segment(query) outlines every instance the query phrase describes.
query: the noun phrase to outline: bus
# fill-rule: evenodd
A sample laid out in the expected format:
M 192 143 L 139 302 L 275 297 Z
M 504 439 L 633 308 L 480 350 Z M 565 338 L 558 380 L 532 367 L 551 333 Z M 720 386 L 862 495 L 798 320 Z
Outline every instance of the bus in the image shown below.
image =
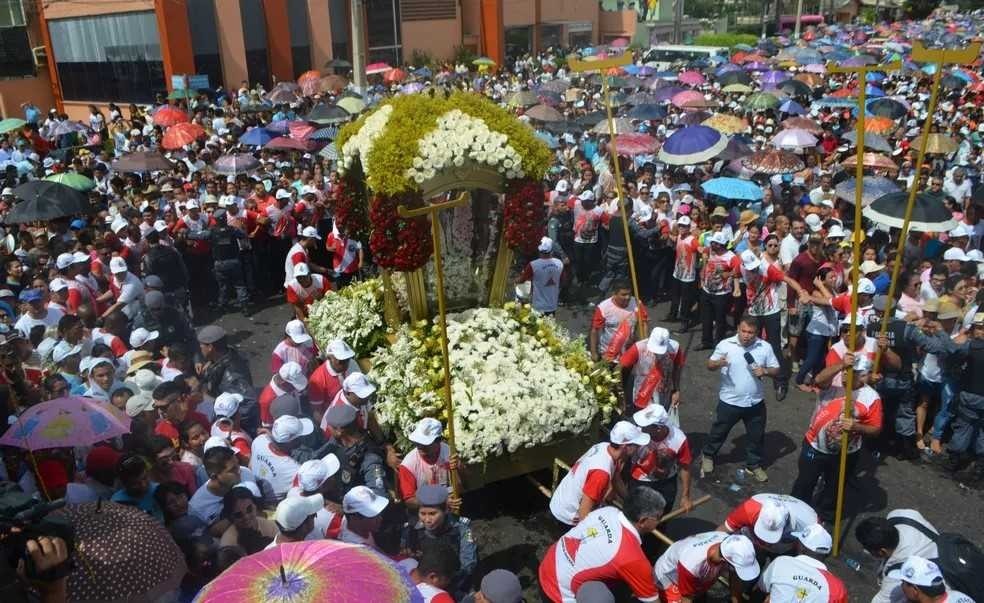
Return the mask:
M 665 70 L 675 63 L 684 63 L 715 58 L 725 61 L 729 59 L 730 53 L 728 47 L 679 45 L 660 45 L 653 47 L 644 53 L 644 62 L 656 64 L 657 69 Z

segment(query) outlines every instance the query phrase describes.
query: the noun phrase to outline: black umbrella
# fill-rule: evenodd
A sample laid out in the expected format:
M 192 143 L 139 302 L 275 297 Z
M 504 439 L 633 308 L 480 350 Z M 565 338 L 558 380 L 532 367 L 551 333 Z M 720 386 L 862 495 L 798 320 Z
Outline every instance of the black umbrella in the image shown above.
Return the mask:
M 326 68 L 351 68 L 353 64 L 343 59 L 333 59 L 326 62 L 325 65 Z
M 89 212 L 89 206 L 86 196 L 80 192 L 68 186 L 55 182 L 43 180 L 38 180 L 25 183 L 14 189 L 14 196 L 19 200 L 4 218 L 7 224 L 45 221 Z
M 328 124 L 347 122 L 352 117 L 346 110 L 336 105 L 322 103 L 316 106 L 305 116 L 305 120 L 323 125 Z
M 155 151 L 136 151 L 125 155 L 113 162 L 112 167 L 114 171 L 121 172 L 147 172 L 168 170 L 172 168 L 173 164 L 161 154 Z
M 908 112 L 907 108 L 900 102 L 891 98 L 883 97 L 875 100 L 867 104 L 868 113 L 878 116 L 885 117 L 895 120 L 904 117 Z
M 790 79 L 784 81 L 778 85 L 778 89 L 787 92 L 789 95 L 794 96 L 809 97 L 812 92 L 811 88 L 805 83 L 799 80 Z
M 891 153 L 894 148 L 884 137 L 867 131 L 864 135 L 864 144 L 865 150 L 882 151 L 880 152 Z M 855 130 L 851 130 L 843 135 L 842 138 L 853 146 L 857 146 L 857 134 Z
M 562 121 L 548 122 L 543 123 L 540 128 L 554 134 L 561 134 L 569 132 L 579 132 L 588 129 L 576 122 L 567 120 Z
M 753 151 L 750 146 L 741 140 L 738 136 L 734 136 L 729 140 L 728 144 L 716 158 L 726 161 L 731 161 L 749 156 L 753 153 Z
M 949 74 L 941 78 L 941 84 L 943 88 L 954 90 L 959 90 L 965 87 L 967 82 L 959 77 Z
M 657 120 L 665 118 L 667 114 L 667 112 L 665 108 L 659 105 L 653 104 L 641 104 L 636 106 L 625 115 L 631 119 L 642 120 Z
M 722 87 L 734 84 L 740 84 L 749 85 L 753 82 L 751 76 L 745 71 L 730 71 L 718 77 L 718 82 Z
M 929 193 L 919 193 L 916 197 L 909 226 L 910 230 L 922 232 L 945 232 L 955 227 L 957 223 L 945 205 L 943 196 Z M 863 210 L 863 215 L 874 222 L 891 227 L 902 228 L 908 199 L 908 192 L 900 191 L 881 196 Z
M 600 111 L 595 111 L 578 117 L 574 120 L 576 124 L 586 129 L 592 128 L 599 122 L 607 118 L 607 113 Z

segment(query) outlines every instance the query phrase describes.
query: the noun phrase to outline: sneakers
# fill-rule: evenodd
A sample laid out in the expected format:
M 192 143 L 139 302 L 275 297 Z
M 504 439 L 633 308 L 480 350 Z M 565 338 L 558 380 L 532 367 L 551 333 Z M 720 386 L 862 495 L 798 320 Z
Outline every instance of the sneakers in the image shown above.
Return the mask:
M 714 470 L 714 462 L 713 458 L 708 456 L 704 455 L 701 461 L 701 476 L 711 474 Z
M 753 468 L 746 468 L 746 470 L 756 481 L 760 483 L 764 483 L 768 481 L 768 476 L 765 470 L 761 467 Z
M 775 386 L 775 395 L 777 401 L 783 401 L 787 397 L 788 391 L 788 383 L 780 383 Z

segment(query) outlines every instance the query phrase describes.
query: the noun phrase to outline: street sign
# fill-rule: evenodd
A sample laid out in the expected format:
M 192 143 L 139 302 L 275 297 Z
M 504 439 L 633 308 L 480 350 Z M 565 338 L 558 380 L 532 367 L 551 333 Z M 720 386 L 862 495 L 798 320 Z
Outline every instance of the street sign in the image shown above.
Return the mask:
M 188 75 L 188 84 L 190 89 L 197 90 L 207 90 L 210 88 L 209 83 L 209 78 L 207 74 Z
M 171 88 L 174 90 L 182 90 L 186 88 L 186 80 L 184 75 L 171 75 Z

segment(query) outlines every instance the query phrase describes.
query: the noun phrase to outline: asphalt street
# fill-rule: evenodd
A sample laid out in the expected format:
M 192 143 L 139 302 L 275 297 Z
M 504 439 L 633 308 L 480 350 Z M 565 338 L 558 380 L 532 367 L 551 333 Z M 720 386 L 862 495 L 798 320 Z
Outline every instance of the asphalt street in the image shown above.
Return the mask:
M 982 491 L 971 484 L 965 484 L 927 462 L 905 462 L 890 458 L 876 459 L 865 452 L 856 477 L 848 486 L 841 557 L 827 559 L 828 567 L 846 583 L 852 601 L 867 601 L 876 591 L 877 560 L 865 554 L 853 537 L 853 526 L 862 518 L 898 508 L 919 509 L 939 530 L 960 533 L 977 543 L 984 543 L 984 525 L 981 521 Z M 718 458 L 715 473 L 695 480 L 694 498 L 710 493 L 712 500 L 685 516 L 666 523 L 665 532 L 673 539 L 712 529 L 721 523 L 731 508 L 756 492 L 788 493 L 796 476 L 796 459 L 814 406 L 813 397 L 793 389 L 785 400 L 778 403 L 767 385 L 768 421 L 766 439 L 766 467 L 770 480 L 764 484 L 738 483 L 736 473 L 744 458 L 744 429 L 739 423 Z M 539 560 L 556 537 L 555 523 L 547 509 L 547 499 L 523 477 L 490 485 L 465 496 L 464 515 L 472 518 L 481 557 L 479 575 L 500 566 L 517 572 L 527 590 L 527 602 L 540 600 L 535 579 Z M 269 354 L 283 335 L 283 327 L 292 315 L 288 306 L 272 302 L 249 318 L 235 312 L 216 319 L 230 333 L 232 342 L 250 358 L 255 385 L 262 386 L 269 377 Z M 681 426 L 687 434 L 696 457 L 710 427 L 717 399 L 718 376 L 704 368 L 709 352 L 689 352 L 681 386 Z M 557 317 L 574 335 L 585 335 L 594 307 L 583 304 L 561 308 Z M 692 333 L 672 335 L 688 350 L 699 345 L 699 334 Z M 644 542 L 654 561 L 664 547 L 651 535 Z M 649 308 L 651 318 L 665 315 L 665 307 Z M 727 600 L 724 591 L 713 592 L 708 601 Z M 845 565 L 846 559 L 860 562 L 860 572 Z M 551 477 L 546 472 L 536 477 L 549 486 Z

